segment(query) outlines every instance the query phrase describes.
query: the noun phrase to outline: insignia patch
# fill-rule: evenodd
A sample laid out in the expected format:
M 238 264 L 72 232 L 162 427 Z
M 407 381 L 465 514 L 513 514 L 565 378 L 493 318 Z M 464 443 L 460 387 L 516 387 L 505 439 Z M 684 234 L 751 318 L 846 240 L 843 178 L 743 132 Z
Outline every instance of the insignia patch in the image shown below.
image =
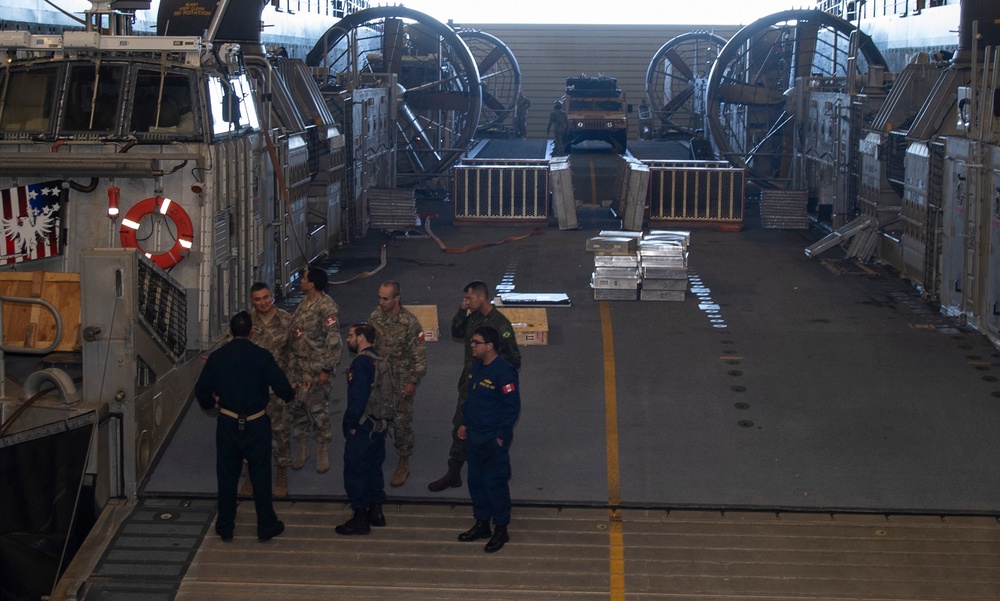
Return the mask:
M 502 338 L 509 338 L 512 336 L 512 332 L 510 331 L 504 331 L 501 335 Z
M 301 337 L 302 335 L 302 331 L 300 328 L 296 328 L 294 332 L 295 336 L 297 337 Z
M 418 341 L 424 341 L 425 339 L 425 333 L 422 331 L 421 331 L 418 336 Z
M 502 392 L 505 394 L 508 394 L 515 391 L 515 385 L 512 383 L 507 383 L 509 384 L 505 384 L 502 388 Z
M 347 378 L 349 383 L 353 381 L 353 371 L 351 370 L 349 370 L 347 376 Z
M 331 315 L 331 316 L 327 317 L 325 321 L 326 325 L 329 327 L 333 326 L 336 322 L 336 318 L 335 317 Z

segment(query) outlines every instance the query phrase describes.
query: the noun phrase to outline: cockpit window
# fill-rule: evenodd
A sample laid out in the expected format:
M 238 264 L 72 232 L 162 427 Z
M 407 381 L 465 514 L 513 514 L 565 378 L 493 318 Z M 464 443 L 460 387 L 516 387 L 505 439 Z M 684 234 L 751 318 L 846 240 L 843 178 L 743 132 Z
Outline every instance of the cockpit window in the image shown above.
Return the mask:
M 92 64 L 83 64 L 70 67 L 67 81 L 65 110 L 60 128 L 61 132 L 95 132 L 106 133 L 117 131 L 117 119 L 122 102 L 123 84 L 125 80 L 126 68 L 124 64 L 107 64 L 99 66 Z
M 54 102 L 57 96 L 59 68 L 55 67 L 10 72 L 3 86 L 4 93 L 0 107 L 0 130 L 15 132 L 49 132 L 53 111 Z
M 213 134 L 218 136 L 247 129 L 259 130 L 259 122 L 248 79 L 245 75 L 227 80 L 216 77 L 209 77 L 208 83 L 210 111 Z
M 149 69 L 138 69 L 136 80 L 134 104 L 131 115 L 129 131 L 138 135 L 145 134 L 194 134 L 196 125 L 193 107 L 191 79 L 187 74 L 165 72 Z

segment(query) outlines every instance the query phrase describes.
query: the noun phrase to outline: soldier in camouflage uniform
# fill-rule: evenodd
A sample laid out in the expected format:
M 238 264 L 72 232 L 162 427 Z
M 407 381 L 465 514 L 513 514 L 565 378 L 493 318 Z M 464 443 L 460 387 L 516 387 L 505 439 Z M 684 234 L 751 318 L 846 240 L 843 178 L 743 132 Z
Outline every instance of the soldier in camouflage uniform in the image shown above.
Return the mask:
M 332 438 L 329 407 L 333 376 L 342 354 L 342 342 L 339 326 L 339 307 L 324 291 L 328 282 L 326 272 L 318 267 L 310 267 L 303 276 L 301 286 L 305 296 L 292 315 L 291 329 L 289 335 L 290 364 L 288 369 L 289 379 L 298 389 L 292 408 L 291 429 L 297 443 L 297 450 L 292 462 L 293 469 L 300 469 L 309 457 L 309 437 L 315 438 L 317 442 L 316 467 L 319 474 L 329 471 L 328 445 Z
M 251 342 L 270 351 L 284 373 L 288 376 L 288 336 L 292 319 L 290 314 L 274 305 L 271 291 L 267 283 L 257 282 L 251 286 L 250 294 L 253 310 L 249 312 L 252 319 Z M 287 496 L 287 469 L 292 463 L 290 440 L 290 426 L 291 410 L 286 411 L 286 403 L 282 401 L 272 392 L 267 412 L 272 421 L 272 451 L 277 468 L 274 495 L 277 499 Z
M 397 378 L 396 387 L 399 392 L 393 429 L 393 436 L 399 459 L 397 467 L 390 481 L 391 486 L 397 487 L 404 484 L 410 472 L 408 462 L 413 452 L 414 440 L 412 425 L 414 396 L 421 379 L 427 372 L 427 360 L 423 329 L 416 316 L 400 304 L 400 288 L 398 283 L 390 280 L 382 284 L 378 290 L 378 308 L 369 316 L 369 324 L 374 327 L 377 333 L 375 346 L 379 356 L 388 359 L 394 367 Z
M 468 394 L 468 381 L 471 376 L 471 369 L 475 359 L 473 355 L 470 342 L 476 329 L 482 326 L 488 326 L 497 330 L 500 338 L 498 352 L 510 365 L 519 371 L 521 364 L 521 357 L 511 323 L 500 311 L 495 309 L 489 299 L 490 289 L 483 281 L 473 281 L 465 287 L 462 303 L 452 322 L 452 338 L 463 338 L 465 345 L 465 364 L 458 383 L 459 396 L 453 422 L 452 434 L 453 442 L 451 447 L 447 473 L 439 479 L 428 484 L 428 489 L 435 492 L 451 487 L 458 487 L 462 485 L 461 470 L 465 460 L 465 441 L 458 438 L 458 429 L 461 425 L 463 414 L 462 410 Z

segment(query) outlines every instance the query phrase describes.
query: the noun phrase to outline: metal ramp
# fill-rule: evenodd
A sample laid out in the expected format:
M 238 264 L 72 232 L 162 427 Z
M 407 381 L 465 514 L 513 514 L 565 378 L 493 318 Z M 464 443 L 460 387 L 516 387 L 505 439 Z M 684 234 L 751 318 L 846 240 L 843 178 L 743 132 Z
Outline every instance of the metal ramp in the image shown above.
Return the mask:
M 866 216 L 861 216 L 851 221 L 805 249 L 805 255 L 811 258 L 854 237 L 847 252 L 848 256 L 865 260 L 869 259 L 878 235 L 877 229 L 873 227 L 875 222 L 873 218 Z

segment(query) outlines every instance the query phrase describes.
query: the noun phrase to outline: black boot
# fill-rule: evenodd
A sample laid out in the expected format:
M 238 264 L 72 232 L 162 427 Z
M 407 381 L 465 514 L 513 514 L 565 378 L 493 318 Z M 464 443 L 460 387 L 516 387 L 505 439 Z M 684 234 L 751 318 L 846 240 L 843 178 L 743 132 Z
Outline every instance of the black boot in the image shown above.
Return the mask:
M 353 515 L 350 519 L 343 524 L 335 528 L 335 533 L 343 535 L 366 535 L 370 533 L 370 527 L 368 509 L 363 510 L 354 510 Z
M 275 537 L 283 533 L 285 529 L 285 524 L 279 520 L 274 525 L 267 527 L 258 527 L 258 540 L 261 542 L 266 542 Z
M 488 553 L 492 553 L 500 550 L 509 539 L 506 525 L 495 525 L 495 527 L 493 535 L 485 546 L 484 551 Z
M 450 487 L 458 487 L 462 486 L 461 471 L 463 463 L 449 458 L 447 473 L 439 479 L 428 484 L 428 489 L 433 492 L 438 492 Z
M 382 527 L 386 526 L 386 522 L 381 503 L 370 505 L 368 511 L 368 518 L 370 526 L 378 527 Z
M 462 542 L 469 542 L 488 537 L 491 535 L 491 531 L 489 523 L 487 520 L 476 520 L 475 525 L 470 529 L 458 535 L 458 540 Z

